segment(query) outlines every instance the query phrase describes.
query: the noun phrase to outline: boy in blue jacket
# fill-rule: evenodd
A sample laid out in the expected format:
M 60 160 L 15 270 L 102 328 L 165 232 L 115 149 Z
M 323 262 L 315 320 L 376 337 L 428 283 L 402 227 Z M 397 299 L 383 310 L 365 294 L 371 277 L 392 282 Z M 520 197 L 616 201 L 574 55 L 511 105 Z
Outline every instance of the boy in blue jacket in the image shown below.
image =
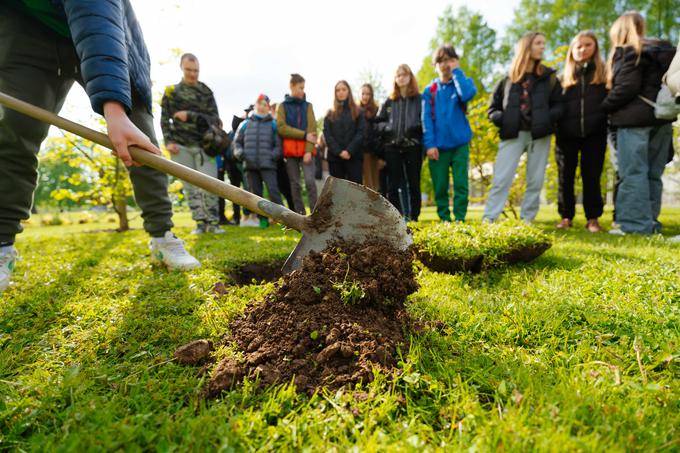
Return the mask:
M 472 137 L 472 132 L 466 116 L 467 103 L 475 96 L 477 91 L 472 79 L 467 77 L 460 68 L 458 55 L 452 46 L 446 45 L 436 50 L 433 56 L 433 62 L 439 75 L 424 91 L 422 97 L 422 108 L 423 140 L 429 162 L 429 168 L 433 183 L 438 216 L 442 221 L 451 222 L 451 216 L 449 205 L 449 168 L 452 172 L 454 193 L 453 202 L 455 221 L 464 221 L 467 213 L 469 188 L 468 183 L 469 151 L 469 143 Z
M 172 234 L 172 205 L 167 192 L 168 176 L 150 167 L 133 165 L 127 146 L 136 145 L 149 152 L 160 154 L 155 137 L 151 107 L 150 61 L 141 30 L 128 0 L 9 0 L 0 2 L 0 91 L 53 112 L 59 111 L 74 81 L 83 85 L 90 99 L 93 110 L 105 117 L 109 137 L 115 149 L 114 153 L 129 167 L 136 200 L 142 211 L 145 229 L 151 236 L 151 256 L 169 268 L 186 270 L 198 267 L 200 263 L 186 251 L 182 242 Z M 8 109 L 0 108 L 0 293 L 8 286 L 16 259 L 15 236 L 22 231 L 20 222 L 29 217 L 37 176 L 38 152 L 50 126 Z

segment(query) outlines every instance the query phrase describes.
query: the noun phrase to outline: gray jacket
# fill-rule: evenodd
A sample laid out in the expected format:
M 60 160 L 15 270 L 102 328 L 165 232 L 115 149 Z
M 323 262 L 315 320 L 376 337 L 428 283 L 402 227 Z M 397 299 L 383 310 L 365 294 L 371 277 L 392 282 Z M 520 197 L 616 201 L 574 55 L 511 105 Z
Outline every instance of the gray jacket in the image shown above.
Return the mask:
M 237 131 L 234 143 L 234 155 L 237 160 L 243 161 L 245 170 L 277 169 L 277 161 L 282 158 L 281 140 L 276 132 L 276 123 L 270 115 L 262 117 L 255 115 L 251 115 L 251 117 L 241 123 Z

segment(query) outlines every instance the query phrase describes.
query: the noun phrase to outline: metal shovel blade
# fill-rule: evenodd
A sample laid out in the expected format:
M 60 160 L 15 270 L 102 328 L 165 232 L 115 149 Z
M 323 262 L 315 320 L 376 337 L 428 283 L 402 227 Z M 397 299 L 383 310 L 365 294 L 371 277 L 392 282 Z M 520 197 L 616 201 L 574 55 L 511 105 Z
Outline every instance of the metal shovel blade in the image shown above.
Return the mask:
M 283 272 L 288 273 L 300 267 L 304 258 L 312 251 L 321 252 L 333 239 L 360 243 L 373 238 L 384 239 L 396 249 L 403 250 L 412 244 L 412 237 L 408 232 L 404 219 L 395 207 L 381 195 L 361 185 L 342 179 L 328 177 L 323 187 L 314 209 L 307 222 L 308 227 L 304 229 L 302 237 L 284 265 Z

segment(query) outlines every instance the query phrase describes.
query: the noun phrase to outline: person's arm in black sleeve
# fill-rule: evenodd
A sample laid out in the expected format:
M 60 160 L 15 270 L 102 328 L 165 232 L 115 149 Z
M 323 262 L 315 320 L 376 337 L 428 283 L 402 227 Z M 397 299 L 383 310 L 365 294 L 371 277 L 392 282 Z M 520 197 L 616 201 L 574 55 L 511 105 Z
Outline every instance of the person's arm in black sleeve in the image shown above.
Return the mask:
M 355 122 L 356 124 L 356 128 L 354 136 L 347 147 L 347 151 L 352 155 L 356 154 L 360 147 L 363 141 L 363 137 L 365 132 L 366 124 L 364 113 L 360 112 Z
M 503 100 L 505 88 L 506 78 L 504 77 L 496 86 L 493 94 L 490 100 L 490 103 L 487 111 L 488 117 L 491 122 L 498 127 L 501 127 L 502 123 L 503 113 Z
M 324 137 L 326 141 L 328 153 L 338 158 L 341 151 L 339 144 L 333 135 L 331 131 L 331 127 L 330 112 L 324 117 Z

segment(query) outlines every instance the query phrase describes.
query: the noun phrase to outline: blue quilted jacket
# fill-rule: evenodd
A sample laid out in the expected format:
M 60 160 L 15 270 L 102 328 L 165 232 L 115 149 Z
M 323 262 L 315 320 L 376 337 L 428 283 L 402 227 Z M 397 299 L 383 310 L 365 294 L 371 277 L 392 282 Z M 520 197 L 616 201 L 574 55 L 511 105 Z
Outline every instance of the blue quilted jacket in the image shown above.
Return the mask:
M 129 113 L 132 105 L 132 89 L 138 94 L 150 112 L 152 103 L 150 71 L 150 60 L 141 29 L 129 0 L 49 0 L 55 10 L 55 16 L 66 21 L 81 64 L 81 72 L 92 107 L 95 112 L 103 114 L 103 102 L 114 100 L 123 104 Z

